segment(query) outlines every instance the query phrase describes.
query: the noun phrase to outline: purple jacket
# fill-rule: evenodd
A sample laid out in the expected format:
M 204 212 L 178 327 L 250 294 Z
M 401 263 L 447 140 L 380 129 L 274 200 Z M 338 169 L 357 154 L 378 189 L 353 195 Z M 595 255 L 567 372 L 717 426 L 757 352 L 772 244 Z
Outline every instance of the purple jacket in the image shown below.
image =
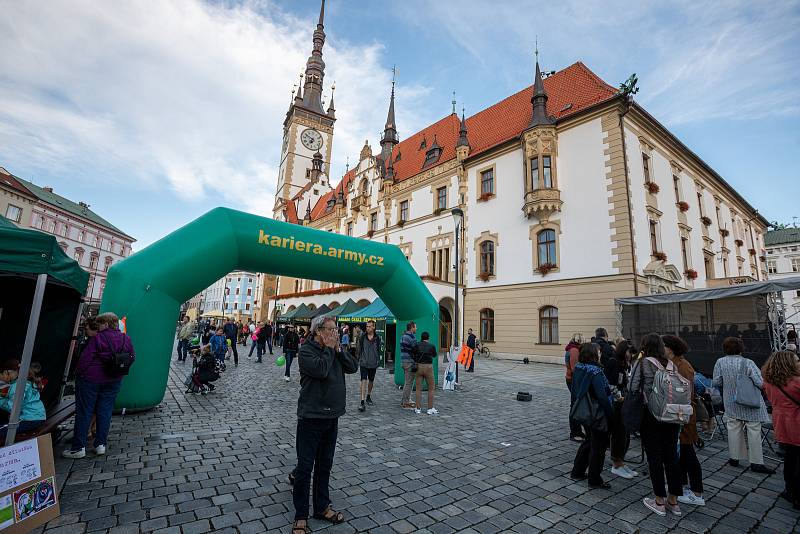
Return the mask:
M 84 349 L 78 361 L 75 373 L 76 376 L 91 383 L 109 383 L 119 381 L 123 377 L 110 375 L 106 371 L 103 362 L 111 357 L 113 352 L 128 352 L 135 357 L 133 346 L 130 337 L 115 329 L 106 329 L 93 336 Z

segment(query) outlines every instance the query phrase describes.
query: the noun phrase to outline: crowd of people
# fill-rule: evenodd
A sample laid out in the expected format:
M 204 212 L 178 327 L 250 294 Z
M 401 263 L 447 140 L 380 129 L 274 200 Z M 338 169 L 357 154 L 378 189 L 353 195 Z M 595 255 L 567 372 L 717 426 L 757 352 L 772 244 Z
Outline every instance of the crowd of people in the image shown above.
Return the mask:
M 724 355 L 716 361 L 712 378 L 707 378 L 696 372 L 686 357 L 690 347 L 679 336 L 650 334 L 642 338 L 638 349 L 622 337 L 610 343 L 606 329 L 598 328 L 589 343 L 577 332 L 565 348 L 566 382 L 571 395 L 569 429 L 569 439 L 580 443 L 570 475 L 575 480 L 586 480 L 590 488 L 608 488 L 612 486 L 602 475 L 606 452 L 610 447 L 611 474 L 629 479 L 639 475 L 624 463 L 632 435 L 640 437 L 652 486 L 652 494 L 643 499 L 643 505 L 658 515 L 682 515 L 680 504 L 705 506 L 702 468 L 695 447 L 702 445 L 697 425 L 714 425 L 714 413 L 724 414 L 729 453 L 728 465 L 736 468 L 746 459 L 752 472 L 770 475 L 775 471 L 765 465 L 762 447 L 762 424 L 772 422 L 776 439 L 784 453 L 785 492 L 781 495 L 800 510 L 800 364 L 796 345 L 790 343 L 788 350 L 773 353 L 761 369 L 743 355 L 744 345 L 740 337 L 728 337 L 721 343 Z M 712 392 L 721 397 L 721 406 L 711 402 Z

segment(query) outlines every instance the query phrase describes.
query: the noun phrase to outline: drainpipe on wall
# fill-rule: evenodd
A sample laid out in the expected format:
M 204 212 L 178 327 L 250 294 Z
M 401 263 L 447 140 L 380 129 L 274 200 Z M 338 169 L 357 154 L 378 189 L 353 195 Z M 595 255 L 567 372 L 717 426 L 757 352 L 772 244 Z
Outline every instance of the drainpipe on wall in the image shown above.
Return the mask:
M 637 270 L 635 244 L 634 239 L 632 211 L 630 194 L 631 188 L 628 166 L 624 125 L 624 117 L 631 109 L 632 99 L 629 95 L 625 100 L 625 105 L 624 110 L 619 113 L 619 124 L 621 132 L 624 171 L 626 182 L 626 196 L 629 221 L 629 231 L 630 235 L 633 270 L 634 296 L 638 296 Z

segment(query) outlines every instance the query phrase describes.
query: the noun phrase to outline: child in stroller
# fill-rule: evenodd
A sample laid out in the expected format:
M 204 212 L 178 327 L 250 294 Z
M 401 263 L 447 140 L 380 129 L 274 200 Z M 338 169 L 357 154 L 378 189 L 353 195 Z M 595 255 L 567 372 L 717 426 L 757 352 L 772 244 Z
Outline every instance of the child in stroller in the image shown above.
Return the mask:
M 206 344 L 203 348 L 199 358 L 193 354 L 193 367 L 191 375 L 186 379 L 187 392 L 205 394 L 215 389 L 213 382 L 219 378 L 218 363 L 211 352 L 210 346 Z

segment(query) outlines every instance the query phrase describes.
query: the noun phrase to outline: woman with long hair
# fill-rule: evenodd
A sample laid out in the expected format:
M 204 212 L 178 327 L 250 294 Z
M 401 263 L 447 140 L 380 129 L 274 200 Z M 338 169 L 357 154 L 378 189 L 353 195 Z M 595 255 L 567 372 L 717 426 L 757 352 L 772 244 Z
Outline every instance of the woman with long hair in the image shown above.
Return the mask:
M 702 469 L 694 448 L 699 439 L 696 426 L 697 411 L 696 397 L 693 393 L 692 398 L 693 413 L 688 423 L 682 426 L 679 437 L 680 444 L 679 451 L 679 461 L 682 483 L 686 484 L 688 479 L 688 487 L 684 486 L 682 494 L 678 498 L 678 502 L 698 506 L 704 506 L 702 474 Z M 663 335 L 662 339 L 665 346 L 665 353 L 675 366 L 679 374 L 688 380 L 690 384 L 694 387 L 695 370 L 684 355 L 690 350 L 685 341 L 674 335 Z
M 579 361 L 579 351 L 580 347 L 583 342 L 583 337 L 581 333 L 574 333 L 570 341 L 565 347 L 565 364 L 566 368 L 565 379 L 568 389 L 571 393 L 572 376 L 575 368 Z M 578 442 L 583 441 L 585 437 L 580 424 L 570 421 L 570 440 Z M 570 408 L 574 402 L 571 400 Z
M 679 516 L 681 511 L 676 498 L 683 494 L 677 452 L 680 425 L 659 421 L 645 408 L 640 431 L 642 441 L 647 457 L 654 498 L 649 497 L 643 498 L 643 504 L 658 515 L 665 516 L 667 511 Z M 651 333 L 644 336 L 641 343 L 641 352 L 632 372 L 629 390 L 636 391 L 642 387 L 646 397 L 651 394 L 656 373 L 659 369 L 658 364 L 663 368 L 674 368 L 668 359 L 662 339 L 657 333 Z M 667 490 L 665 491 L 665 474 Z
M 571 392 L 573 404 L 586 395 L 590 395 L 604 411 L 607 421 L 611 421 L 613 414 L 611 392 L 608 382 L 599 363 L 600 349 L 598 345 L 593 343 L 584 343 L 580 346 L 579 355 L 579 362 L 575 367 L 572 378 L 572 385 Z M 609 488 L 611 484 L 603 481 L 601 475 L 606 451 L 608 444 L 608 432 L 584 427 L 585 438 L 578 449 L 570 477 L 576 480 L 582 480 L 587 478 L 586 472 L 588 468 L 588 484 L 590 488 Z
M 793 351 L 780 351 L 772 354 L 762 368 L 765 392 L 772 406 L 772 418 L 776 440 L 783 445 L 785 450 L 784 465 L 785 492 L 781 495 L 793 503 L 795 509 L 800 509 L 800 360 Z
M 722 348 L 726 355 L 716 361 L 713 373 L 714 386 L 722 389 L 729 448 L 729 466 L 738 467 L 740 460 L 744 459 L 746 449 L 750 465 L 750 470 L 757 473 L 771 474 L 775 471 L 764 466 L 762 446 L 761 423 L 770 421 L 763 398 L 758 407 L 752 407 L 737 402 L 737 379 L 746 377 L 759 389 L 763 388 L 763 378 L 759 369 L 753 361 L 743 356 L 744 346 L 742 340 L 737 337 L 728 337 L 723 341 Z M 745 445 L 745 433 L 747 438 Z
M 612 462 L 611 473 L 622 478 L 631 479 L 639 475 L 625 465 L 625 456 L 628 450 L 630 442 L 630 434 L 625 426 L 622 414 L 622 403 L 627 393 L 629 364 L 631 357 L 631 347 L 627 340 L 619 339 L 614 341 L 615 351 L 613 356 L 608 359 L 603 371 L 614 393 L 613 411 L 614 415 L 609 423 L 610 437 L 610 454 Z

